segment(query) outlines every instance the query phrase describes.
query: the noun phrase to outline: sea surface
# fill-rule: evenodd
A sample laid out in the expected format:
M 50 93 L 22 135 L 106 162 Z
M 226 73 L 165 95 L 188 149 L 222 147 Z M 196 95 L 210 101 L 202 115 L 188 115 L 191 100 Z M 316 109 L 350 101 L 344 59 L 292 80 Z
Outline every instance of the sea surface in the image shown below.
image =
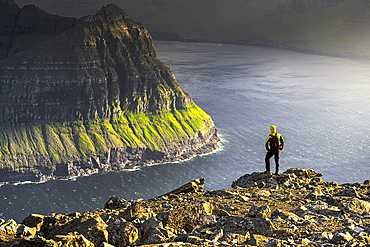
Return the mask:
M 92 211 L 101 209 L 111 196 L 117 196 L 127 200 L 142 198 L 146 199 L 161 195 L 197 178 L 206 178 L 205 190 L 230 188 L 232 181 L 245 174 L 264 170 L 265 140 L 269 134 L 269 126 L 273 124 L 277 126 L 277 131 L 283 135 L 285 142 L 285 147 L 281 154 L 281 171 L 294 167 L 314 169 L 324 174 L 323 180 L 341 183 L 363 181 L 370 178 L 370 61 L 365 61 L 306 54 L 269 48 L 234 45 L 199 43 L 155 42 L 158 57 L 169 66 L 180 84 L 192 97 L 196 104 L 212 116 L 221 137 L 220 148 L 211 154 L 199 156 L 182 162 L 157 165 L 129 171 L 112 172 L 65 180 L 57 180 L 40 183 L 29 183 L 0 186 L 0 218 L 12 218 L 19 222 L 32 213 L 44 214 Z

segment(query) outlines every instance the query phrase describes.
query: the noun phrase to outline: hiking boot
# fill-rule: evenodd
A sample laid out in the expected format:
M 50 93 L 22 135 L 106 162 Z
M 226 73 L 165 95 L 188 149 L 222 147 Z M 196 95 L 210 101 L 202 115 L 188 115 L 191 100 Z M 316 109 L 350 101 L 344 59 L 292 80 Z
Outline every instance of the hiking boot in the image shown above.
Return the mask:
M 271 174 L 271 172 L 267 170 L 263 173 L 267 174 Z
M 279 172 L 276 172 L 273 174 L 278 175 L 279 175 Z

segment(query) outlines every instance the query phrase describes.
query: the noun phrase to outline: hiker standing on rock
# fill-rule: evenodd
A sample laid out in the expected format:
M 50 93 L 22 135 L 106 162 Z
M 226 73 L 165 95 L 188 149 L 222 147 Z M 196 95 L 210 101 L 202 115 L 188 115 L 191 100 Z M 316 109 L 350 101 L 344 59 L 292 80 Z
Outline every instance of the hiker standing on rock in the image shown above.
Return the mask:
M 279 166 L 280 150 L 283 150 L 284 146 L 284 140 L 281 134 L 276 133 L 276 126 L 272 125 L 270 127 L 271 134 L 268 137 L 265 142 L 265 147 L 267 151 L 266 157 L 265 159 L 266 169 L 265 173 L 270 173 L 270 159 L 273 155 L 274 157 L 276 166 L 275 173 L 275 174 L 279 174 Z

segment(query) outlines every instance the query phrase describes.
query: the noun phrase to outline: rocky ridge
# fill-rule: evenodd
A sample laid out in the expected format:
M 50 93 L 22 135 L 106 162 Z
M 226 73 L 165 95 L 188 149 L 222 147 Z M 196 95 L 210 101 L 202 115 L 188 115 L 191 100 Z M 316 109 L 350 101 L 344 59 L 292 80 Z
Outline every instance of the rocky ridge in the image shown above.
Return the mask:
M 370 246 L 370 181 L 339 185 L 335 182 L 325 182 L 319 177 L 323 174 L 310 170 L 292 168 L 279 175 L 275 175 L 256 172 L 244 176 L 233 182 L 232 188 L 212 191 L 203 191 L 204 179 L 198 179 L 162 196 L 145 200 L 141 199 L 128 201 L 122 198 L 113 197 L 108 200 L 103 209 L 94 212 L 74 213 L 63 215 L 54 213 L 46 216 L 33 214 L 27 217 L 19 224 L 12 220 L 1 220 L 0 229 L 0 246 L 202 246 Z
M 370 2 L 363 0 L 261 0 L 257 2 L 241 0 L 235 0 L 231 3 L 226 1 L 218 0 L 206 1 L 188 0 L 186 5 L 182 0 L 111 0 L 117 5 L 123 7 L 130 16 L 144 24 L 156 40 L 164 40 L 228 43 L 269 46 L 303 52 L 325 55 L 361 58 L 369 58 L 370 23 L 369 18 Z M 99 8 L 102 1 L 72 0 L 67 2 L 60 0 L 32 0 L 37 4 L 52 13 L 77 17 L 93 13 Z M 27 4 L 30 0 L 18 0 L 18 4 Z
M 46 13 L 31 14 L 38 11 L 34 6 L 24 7 L 19 15 L 15 31 L 21 40 L 23 31 L 40 42 L 9 57 L 0 61 L 0 158 L 2 165 L 0 169 L 0 182 L 32 180 L 30 181 L 76 176 L 92 173 L 130 168 L 135 166 L 184 159 L 197 154 L 209 152 L 217 148 L 218 137 L 216 128 L 211 118 L 193 102 L 191 98 L 178 84 L 170 69 L 157 58 L 151 37 L 148 32 L 141 24 L 130 19 L 123 10 L 110 3 L 95 14 L 76 20 L 47 15 Z M 38 17 L 22 21 L 22 12 Z M 11 9 L 16 6 L 11 2 L 6 5 Z M 21 23 L 31 28 L 19 28 Z M 49 38 L 40 41 L 39 36 Z M 49 33 L 48 24 L 54 32 Z M 58 29 L 62 22 L 65 26 Z M 33 10 L 27 12 L 27 7 Z
M 77 18 L 63 17 L 56 15 L 49 14 L 34 5 L 27 5 L 20 9 L 14 0 L 2 0 L 0 3 L 0 60 L 10 57 L 37 44 L 63 32 L 75 26 Z

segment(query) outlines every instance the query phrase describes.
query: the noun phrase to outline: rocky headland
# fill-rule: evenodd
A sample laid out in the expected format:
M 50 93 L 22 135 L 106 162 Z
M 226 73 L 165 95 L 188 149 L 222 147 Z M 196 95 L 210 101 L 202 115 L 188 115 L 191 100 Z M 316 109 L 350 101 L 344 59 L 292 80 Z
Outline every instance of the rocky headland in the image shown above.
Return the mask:
M 232 183 L 232 188 L 212 191 L 203 191 L 205 179 L 197 179 L 167 194 L 150 199 L 128 200 L 112 196 L 101 210 L 93 212 L 77 212 L 63 215 L 55 213 L 47 216 L 32 214 L 19 223 L 12 220 L 0 220 L 0 246 L 149 246 L 328 246 L 370 246 L 370 180 L 339 185 L 335 182 L 325 182 L 319 177 L 323 175 L 313 170 L 292 168 L 279 175 L 266 174 L 258 172 L 244 175 Z
M 112 4 L 103 7 L 95 14 L 76 19 L 47 14 L 34 6 L 25 6 L 20 10 L 13 0 L 0 0 L 0 17 L 1 21 L 0 46 L 2 56 L 0 63 L 0 182 L 35 181 L 76 176 L 104 171 L 126 169 L 141 165 L 184 159 L 202 153 L 207 153 L 217 148 L 218 137 L 216 128 L 210 116 L 197 106 L 188 94 L 178 84 L 170 69 L 157 58 L 151 36 L 143 25 L 130 19 L 123 10 Z
M 303 52 L 335 56 L 370 58 L 370 31 L 370 2 L 363 0 L 263 0 L 255 1 L 235 0 L 231 1 L 217 0 L 207 1 L 187 0 L 186 4 L 181 0 L 110 0 L 121 7 L 134 19 L 143 23 L 156 40 L 166 40 L 228 43 L 267 46 Z M 100 0 L 93 1 L 87 0 L 73 0 L 65 2 L 64 0 L 33 0 L 31 1 L 49 12 L 67 16 L 78 17 L 96 12 L 105 1 Z M 30 4 L 31 0 L 16 0 L 20 4 Z

